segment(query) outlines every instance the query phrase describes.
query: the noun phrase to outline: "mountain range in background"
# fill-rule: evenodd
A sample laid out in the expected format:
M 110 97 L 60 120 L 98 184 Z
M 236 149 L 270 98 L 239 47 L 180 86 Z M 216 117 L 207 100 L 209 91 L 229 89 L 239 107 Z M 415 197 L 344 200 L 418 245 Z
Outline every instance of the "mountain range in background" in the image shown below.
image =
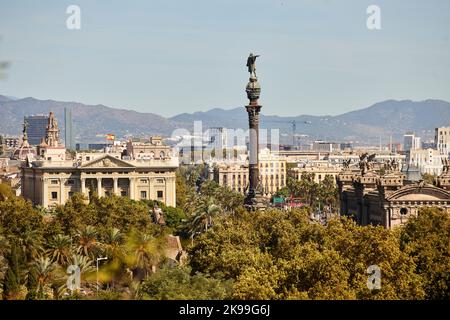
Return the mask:
M 113 108 L 102 105 L 87 105 L 76 102 L 63 102 L 51 100 L 40 100 L 30 97 L 21 99 L 0 95 L 0 134 L 13 135 L 20 135 L 24 116 L 39 114 L 48 114 L 51 110 L 55 113 L 63 137 L 64 127 L 64 107 L 72 108 L 72 113 L 75 142 L 105 142 L 104 134 L 112 133 L 118 137 L 129 136 L 142 136 L 156 135 L 171 136 L 173 131 L 178 128 L 184 128 L 192 132 L 194 121 L 202 121 L 203 131 L 211 127 L 223 127 L 233 129 L 248 129 L 247 115 L 244 107 L 225 110 L 218 107 L 205 112 L 185 113 L 168 118 L 163 117 L 153 113 L 142 113 L 131 110 Z M 434 137 L 434 128 L 450 125 L 450 102 L 429 99 L 424 101 L 398 100 L 389 100 L 377 103 L 369 107 L 335 116 L 321 116 L 303 115 L 287 117 L 275 116 L 260 114 L 260 127 L 268 129 L 279 129 L 282 136 L 292 136 L 294 120 L 296 125 L 295 133 L 299 135 L 307 135 L 312 139 L 318 139 L 332 141 L 354 141 L 377 144 L 381 137 L 383 144 L 388 142 L 390 137 L 399 140 L 406 131 L 413 131 L 424 139 Z

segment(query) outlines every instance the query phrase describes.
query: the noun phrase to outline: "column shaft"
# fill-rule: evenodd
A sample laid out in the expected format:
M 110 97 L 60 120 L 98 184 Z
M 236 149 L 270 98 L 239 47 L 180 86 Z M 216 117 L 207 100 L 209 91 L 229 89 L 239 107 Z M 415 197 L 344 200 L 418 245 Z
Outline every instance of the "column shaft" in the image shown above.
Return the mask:
M 129 198 L 135 200 L 135 178 L 130 177 L 129 180 Z
M 102 178 L 97 178 L 97 194 L 100 198 L 103 194 L 102 193 Z
M 60 178 L 60 204 L 62 205 L 64 204 L 66 200 L 65 193 L 65 180 L 64 178 Z
M 113 178 L 113 191 L 114 195 L 119 195 L 118 192 L 118 178 Z
M 81 194 L 86 195 L 86 191 L 85 180 L 87 179 L 83 178 L 80 178 L 81 186 Z
M 48 206 L 48 180 L 47 178 L 43 178 L 42 181 L 42 196 L 41 203 L 44 208 L 47 208 Z

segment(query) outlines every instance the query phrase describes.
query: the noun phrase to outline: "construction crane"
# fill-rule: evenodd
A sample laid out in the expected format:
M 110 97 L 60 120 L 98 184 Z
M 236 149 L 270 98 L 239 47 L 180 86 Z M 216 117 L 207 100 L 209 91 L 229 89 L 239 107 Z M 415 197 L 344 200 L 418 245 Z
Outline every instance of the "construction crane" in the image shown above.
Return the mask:
M 295 144 L 295 140 L 297 123 L 296 120 L 285 120 L 287 121 L 279 120 L 267 120 L 263 122 L 270 123 L 289 123 L 292 127 L 292 145 L 294 148 Z M 311 124 L 311 121 L 302 121 L 303 124 Z

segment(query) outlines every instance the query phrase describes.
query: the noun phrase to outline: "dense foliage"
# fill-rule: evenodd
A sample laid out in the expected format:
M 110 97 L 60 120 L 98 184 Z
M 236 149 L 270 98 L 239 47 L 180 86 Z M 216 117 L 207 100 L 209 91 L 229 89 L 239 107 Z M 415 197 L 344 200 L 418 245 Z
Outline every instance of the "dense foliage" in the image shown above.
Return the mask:
M 337 210 L 338 206 L 338 191 L 333 176 L 329 175 L 325 175 L 324 179 L 319 183 L 314 182 L 314 173 L 309 173 L 305 172 L 301 174 L 300 179 L 296 179 L 290 175 L 288 176 L 286 186 L 281 189 L 275 194 L 287 198 L 292 197 L 301 199 L 306 204 L 312 207 L 318 207 L 327 209 L 329 211 Z
M 20 197 L 16 197 L 7 186 L 0 185 L 0 296 L 5 299 L 277 299 L 450 299 L 450 215 L 435 208 L 424 208 L 403 227 L 392 230 L 370 226 L 363 227 L 346 218 L 333 218 L 324 225 L 310 220 L 311 208 L 318 204 L 334 208 L 335 188 L 328 180 L 316 185 L 307 175 L 298 181 L 290 181 L 287 190 L 310 204 L 300 210 L 284 211 L 272 209 L 265 212 L 251 213 L 242 208 L 243 196 L 202 178 L 202 167 L 190 167 L 181 169 L 177 179 L 177 208 L 167 207 L 157 201 L 134 201 L 127 198 L 112 197 L 85 199 L 80 195 L 74 195 L 66 204 L 47 211 L 32 205 Z M 188 254 L 187 259 L 171 260 L 165 255 L 168 234 L 180 235 Z M 70 264 L 79 266 L 81 273 L 81 289 L 72 291 L 67 288 L 67 268 Z M 368 288 L 368 266 L 377 265 L 381 271 L 381 288 L 372 290 Z M 165 225 L 157 224 L 152 220 L 152 210 L 158 206 L 163 212 Z M 96 290 L 96 258 L 109 257 L 99 263 L 99 291 Z
M 213 274 L 220 273 L 227 279 L 234 279 L 234 299 L 294 299 L 298 298 L 313 299 L 419 299 L 425 297 L 420 275 L 416 273 L 414 259 L 401 250 L 399 239 L 396 233 L 380 227 L 360 227 L 350 220 L 345 219 L 332 221 L 326 226 L 310 223 L 307 210 L 287 212 L 274 210 L 261 213 L 246 213 L 238 217 L 228 217 L 217 223 L 214 229 L 198 238 L 195 244 L 190 250 L 190 265 L 194 271 Z M 369 290 L 367 286 L 368 275 L 365 270 L 372 265 L 378 265 L 382 271 L 382 286 L 380 290 Z

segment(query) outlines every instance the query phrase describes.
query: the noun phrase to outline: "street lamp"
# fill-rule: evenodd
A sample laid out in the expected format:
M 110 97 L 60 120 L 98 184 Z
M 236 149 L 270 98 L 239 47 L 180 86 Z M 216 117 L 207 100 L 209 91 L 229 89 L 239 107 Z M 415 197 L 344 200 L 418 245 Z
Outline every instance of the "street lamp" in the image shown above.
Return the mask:
M 107 260 L 109 258 L 107 257 L 101 257 L 96 259 L 96 285 L 97 293 L 98 295 L 99 285 L 98 275 L 99 265 L 99 261 L 103 260 Z

